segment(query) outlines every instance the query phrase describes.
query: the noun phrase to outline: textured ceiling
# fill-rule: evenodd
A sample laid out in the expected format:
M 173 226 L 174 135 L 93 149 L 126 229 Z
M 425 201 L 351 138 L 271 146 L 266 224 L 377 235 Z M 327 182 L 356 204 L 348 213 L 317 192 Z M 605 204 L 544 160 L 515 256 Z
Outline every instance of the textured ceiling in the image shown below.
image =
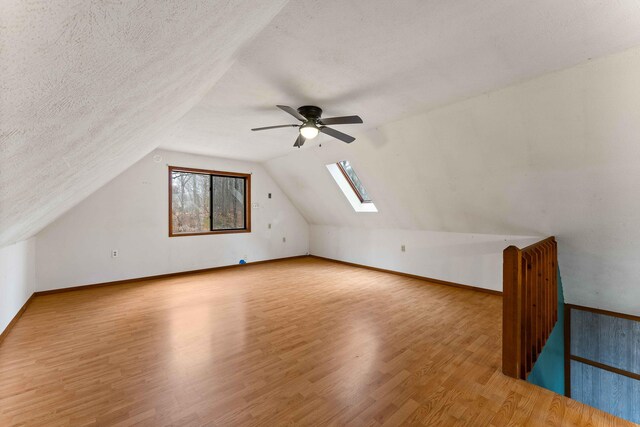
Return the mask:
M 251 160 L 264 160 L 291 153 L 295 135 L 295 129 L 282 129 L 253 133 L 248 129 L 259 126 L 294 123 L 289 116 L 275 108 L 275 103 L 296 106 L 311 103 L 321 106 L 328 115 L 361 114 L 365 125 L 341 127 L 357 137 L 365 131 L 401 117 L 497 88 L 550 71 L 565 68 L 610 53 L 640 44 L 640 3 L 633 1 L 538 0 L 534 1 L 481 0 L 438 1 L 408 0 L 399 2 L 362 0 L 356 1 L 290 1 L 278 15 L 240 55 L 238 59 L 204 99 L 158 140 L 162 147 L 175 150 Z M 322 136 L 316 141 L 330 141 L 330 137 Z
M 273 105 L 317 103 L 330 115 L 361 114 L 366 124 L 341 128 L 357 137 L 388 122 L 540 74 L 640 44 L 640 4 L 634 1 L 539 0 L 534 2 L 492 1 L 324 1 L 227 1 L 217 0 L 178 2 L 143 1 L 64 1 L 8 0 L 0 3 L 0 245 L 29 237 L 157 146 L 167 149 L 262 161 L 291 153 L 295 133 L 290 128 L 252 134 L 250 127 L 292 122 Z M 315 142 L 338 143 L 322 134 Z
M 22 1 L 2 1 L 0 8 L 0 80 L 2 94 L 0 112 L 0 246 L 30 236 L 157 146 L 154 137 L 195 105 L 232 63 L 234 53 L 264 27 L 282 7 L 284 0 L 266 1 L 196 1 L 174 2 L 146 1 Z

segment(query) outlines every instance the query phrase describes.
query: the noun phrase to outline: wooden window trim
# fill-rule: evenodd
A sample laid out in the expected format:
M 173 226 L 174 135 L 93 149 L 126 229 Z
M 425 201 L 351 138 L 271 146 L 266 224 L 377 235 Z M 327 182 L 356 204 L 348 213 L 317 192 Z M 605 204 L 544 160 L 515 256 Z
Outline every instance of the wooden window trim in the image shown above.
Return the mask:
M 336 164 L 343 175 L 351 187 L 354 192 L 357 196 L 361 203 L 372 203 L 372 200 L 365 200 L 353 182 L 351 178 L 347 173 L 343 166 L 342 166 L 341 162 L 337 162 Z
M 251 233 L 251 174 L 223 171 L 201 169 L 172 166 L 168 166 L 168 211 L 169 237 L 175 237 L 222 234 Z M 245 228 L 241 229 L 223 230 L 216 230 L 204 232 L 188 233 L 173 233 L 172 208 L 172 175 L 174 171 L 217 176 L 225 176 L 245 179 Z

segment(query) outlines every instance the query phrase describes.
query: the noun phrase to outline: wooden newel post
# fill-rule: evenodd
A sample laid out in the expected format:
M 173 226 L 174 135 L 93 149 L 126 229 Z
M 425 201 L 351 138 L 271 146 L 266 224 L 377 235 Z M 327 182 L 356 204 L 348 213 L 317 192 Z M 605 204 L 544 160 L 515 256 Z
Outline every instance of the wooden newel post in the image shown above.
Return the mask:
M 522 296 L 521 271 L 521 252 L 516 246 L 508 246 L 503 253 L 503 333 L 502 370 L 505 375 L 515 378 L 523 378 L 523 370 L 521 349 L 522 308 L 521 300 Z

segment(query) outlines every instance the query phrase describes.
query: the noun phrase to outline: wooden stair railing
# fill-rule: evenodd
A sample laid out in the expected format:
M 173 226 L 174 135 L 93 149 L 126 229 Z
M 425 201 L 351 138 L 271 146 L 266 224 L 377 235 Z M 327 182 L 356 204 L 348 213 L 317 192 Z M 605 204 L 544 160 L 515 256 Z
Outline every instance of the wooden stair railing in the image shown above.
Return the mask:
M 557 278 L 557 242 L 553 236 L 522 249 L 512 246 L 507 247 L 503 253 L 503 341 L 502 370 L 505 375 L 516 378 L 526 379 L 554 327 L 558 317 Z

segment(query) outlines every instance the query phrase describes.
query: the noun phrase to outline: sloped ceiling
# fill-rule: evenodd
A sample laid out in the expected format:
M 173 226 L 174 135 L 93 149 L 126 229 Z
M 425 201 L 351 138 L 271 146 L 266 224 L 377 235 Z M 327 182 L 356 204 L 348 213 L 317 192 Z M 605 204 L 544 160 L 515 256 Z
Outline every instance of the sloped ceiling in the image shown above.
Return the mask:
M 557 234 L 561 243 L 561 265 L 568 280 L 569 301 L 640 313 L 636 241 L 640 240 L 637 167 L 632 162 L 638 158 L 640 50 L 635 49 L 603 59 L 596 59 L 640 45 L 640 3 L 633 0 L 439 1 L 302 0 L 181 2 L 129 1 L 120 2 L 8 0 L 0 4 L 0 246 L 30 236 L 156 147 L 173 150 L 266 162 L 267 168 L 311 223 L 501 234 Z M 296 132 L 288 129 L 251 133 L 250 127 L 293 122 L 273 105 L 318 104 L 328 115 L 361 114 L 366 124 L 341 128 L 359 138 L 351 147 L 323 135 L 296 152 L 292 147 Z M 381 210 L 377 216 L 355 216 L 336 189 L 323 164 L 346 158 L 352 160 Z M 491 91 L 578 64 L 585 64 L 495 92 Z
M 290 122 L 287 116 L 274 108 L 274 104 L 319 104 L 329 115 L 360 114 L 366 119 L 363 126 L 347 130 L 357 135 L 400 117 L 463 98 L 640 43 L 639 6 L 635 1 L 599 2 L 582 0 L 521 2 L 498 0 L 372 2 L 363 0 L 294 1 L 283 6 L 284 0 L 263 1 L 115 2 L 91 1 L 59 2 L 3 1 L 0 8 L 0 78 L 2 85 L 0 112 L 0 246 L 30 236 L 156 147 L 233 158 L 264 160 L 290 153 L 295 133 L 288 129 L 257 133 L 248 132 L 250 127 Z M 336 143 L 322 136 L 316 142 Z
M 262 1 L 192 1 L 176 2 L 142 1 L 107 2 L 103 1 L 11 1 L 2 2 L 0 12 L 0 78 L 2 89 L 0 117 L 0 245 L 29 237 L 76 203 L 134 163 L 157 146 L 153 137 L 182 116 L 198 102 L 229 67 L 237 50 L 265 26 L 282 7 L 284 0 Z
M 327 115 L 361 114 L 365 121 L 364 125 L 346 129 L 357 137 L 365 131 L 408 115 L 505 86 L 543 73 L 568 67 L 607 54 L 640 44 L 640 3 L 635 1 L 551 0 L 519 1 L 505 0 L 483 1 L 474 0 L 440 1 L 410 0 L 397 1 L 290 1 L 272 22 L 243 50 L 238 59 L 202 101 L 160 138 L 162 148 L 219 156 L 261 161 L 291 153 L 296 134 L 294 129 L 281 129 L 254 133 L 248 130 L 253 127 L 296 122 L 275 107 L 276 103 L 297 106 L 308 104 L 319 105 Z
M 325 142 L 266 162 L 267 169 L 310 223 L 362 228 L 373 227 L 493 234 L 556 235 L 559 243 L 559 258 L 567 302 L 640 315 L 640 196 L 640 145 L 637 140 L 640 133 L 640 46 L 621 53 L 595 60 L 500 90 L 418 114 L 358 134 L 359 138 L 351 144 Z M 324 166 L 345 159 L 350 160 L 380 212 L 373 214 L 355 213 Z

